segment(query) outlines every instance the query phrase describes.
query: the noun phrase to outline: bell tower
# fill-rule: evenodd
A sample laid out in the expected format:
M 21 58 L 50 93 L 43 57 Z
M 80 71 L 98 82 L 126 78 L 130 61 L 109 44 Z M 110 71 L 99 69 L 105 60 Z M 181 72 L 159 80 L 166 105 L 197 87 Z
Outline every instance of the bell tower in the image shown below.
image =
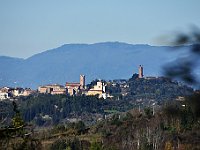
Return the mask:
M 85 88 L 85 75 L 80 75 L 80 88 L 83 89 Z
M 141 65 L 139 65 L 139 76 L 137 77 L 142 78 L 143 78 L 143 66 Z

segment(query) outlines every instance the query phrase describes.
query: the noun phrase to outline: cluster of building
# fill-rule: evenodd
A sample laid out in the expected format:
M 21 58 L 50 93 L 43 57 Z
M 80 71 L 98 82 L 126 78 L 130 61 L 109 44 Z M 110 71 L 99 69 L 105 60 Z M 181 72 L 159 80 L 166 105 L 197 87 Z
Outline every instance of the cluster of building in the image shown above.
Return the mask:
M 98 98 L 103 98 L 105 99 L 110 96 L 107 92 L 106 94 L 106 85 L 102 81 L 98 81 L 96 85 L 95 84 L 93 88 L 87 89 L 87 88 L 85 84 L 85 77 L 84 75 L 80 75 L 80 80 L 79 82 L 69 83 L 71 82 L 66 82 L 65 87 L 61 85 L 57 84 L 47 85 L 38 87 L 38 91 L 39 93 L 48 94 L 53 94 L 51 95 L 60 94 L 67 94 L 71 96 L 76 95 L 83 95 L 83 94 L 88 96 L 93 95 L 97 95 L 100 97 Z
M 41 86 L 38 87 L 38 91 L 39 93 L 48 94 L 53 94 L 51 95 L 60 94 L 77 95 L 79 95 L 83 93 L 84 93 L 85 89 L 86 89 L 85 84 L 85 77 L 84 75 L 80 75 L 80 82 L 72 83 L 67 82 L 65 85 L 65 86 L 57 84 L 53 84 L 49 85 Z
M 41 86 L 38 87 L 38 91 L 39 93 L 56 95 L 59 94 L 66 94 L 71 96 L 76 95 L 83 95 L 83 94 L 88 96 L 92 95 L 91 96 L 97 95 L 100 97 L 98 98 L 103 98 L 105 99 L 109 97 L 113 97 L 106 92 L 106 83 L 102 82 L 103 81 L 99 81 L 91 88 L 89 90 L 85 84 L 85 75 L 80 75 L 80 80 L 79 82 L 69 83 L 71 82 L 66 82 L 65 86 L 57 84 L 53 84 Z M 29 88 L 24 88 L 26 89 L 21 88 L 17 88 L 3 87 L 4 88 L 0 88 L 0 100 L 13 98 L 21 96 L 27 96 L 36 92 L 37 91 L 34 91 Z M 143 66 L 140 65 L 139 67 L 139 71 L 138 78 L 143 78 Z
M 15 88 L 7 87 L 2 87 L 4 88 L 0 88 L 0 100 L 8 99 L 17 97 L 22 96 L 29 96 L 29 95 L 34 93 L 36 91 L 29 89 L 31 88 L 24 88 L 26 89 L 22 88 L 18 88 L 20 87 Z
M 38 91 L 39 93 L 48 94 L 56 95 L 57 94 L 66 94 L 66 88 L 64 86 L 57 84 L 50 84 L 52 85 L 47 85 L 38 87 Z
M 72 83 L 66 82 L 66 85 L 65 86 L 68 94 L 71 95 L 76 95 L 85 94 L 86 89 L 85 80 L 85 76 L 84 75 L 80 75 L 80 80 L 78 84 L 78 82 L 76 83 Z
M 57 95 L 60 94 L 66 94 L 71 96 L 76 95 L 83 95 L 83 94 L 88 96 L 93 95 L 97 95 L 100 97 L 98 98 L 103 98 L 105 99 L 110 96 L 107 92 L 106 94 L 106 85 L 102 81 L 98 81 L 97 84 L 92 87 L 93 88 L 88 89 L 85 84 L 85 77 L 84 75 L 80 75 L 80 82 L 70 83 L 71 82 L 66 82 L 65 86 L 57 84 L 53 84 L 41 86 L 38 87 L 38 92 L 38 93 L 47 94 Z M 15 88 L 7 87 L 2 87 L 4 88 L 0 88 L 0 100 L 9 99 L 15 98 L 21 96 L 29 96 L 29 95 L 37 92 L 37 91 L 32 90 L 29 88 L 18 88 L 20 87 Z
M 69 83 L 71 82 L 66 82 L 65 87 L 61 85 L 56 84 L 41 86 L 38 88 L 38 92 L 40 93 L 47 94 L 53 94 L 51 95 L 58 94 L 67 94 L 71 96 L 76 95 L 81 95 L 83 94 L 88 96 L 93 95 L 99 95 L 99 98 L 103 98 L 106 99 L 108 97 L 113 97 L 106 92 L 106 84 L 104 82 L 100 81 L 98 81 L 96 85 L 95 84 L 93 88 L 87 89 L 87 88 L 85 84 L 85 75 L 80 75 L 80 80 L 79 82 Z M 139 78 L 143 78 L 143 67 L 141 64 L 139 67 L 139 72 L 138 76 Z

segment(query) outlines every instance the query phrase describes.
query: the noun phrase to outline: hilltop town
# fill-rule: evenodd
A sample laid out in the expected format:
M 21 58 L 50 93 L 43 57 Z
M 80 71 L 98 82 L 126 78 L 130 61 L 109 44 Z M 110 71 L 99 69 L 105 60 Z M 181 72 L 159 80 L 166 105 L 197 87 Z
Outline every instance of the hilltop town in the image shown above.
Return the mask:
M 139 64 L 138 73 L 133 74 L 132 78 L 128 80 L 124 79 L 112 80 L 114 81 L 96 80 L 92 81 L 91 84 L 86 85 L 86 76 L 84 75 L 80 75 L 80 81 L 78 82 L 71 83 L 66 81 L 65 85 L 55 84 L 51 84 L 39 86 L 37 90 L 31 90 L 30 88 L 26 88 L 24 89 L 20 87 L 4 87 L 0 88 L 0 100 L 3 100 L 8 99 L 13 100 L 21 96 L 27 96 L 37 94 L 43 94 L 60 95 L 79 96 L 84 95 L 89 96 L 93 96 L 97 95 L 99 99 L 100 98 L 107 99 L 112 99 L 117 97 L 119 100 L 119 97 L 124 98 L 130 98 L 130 95 L 132 99 L 133 99 L 135 95 L 141 95 L 141 93 L 147 93 L 147 92 L 144 88 L 148 86 L 148 83 L 155 82 L 150 86 L 156 86 L 157 83 L 164 84 L 162 85 L 163 87 L 165 82 L 169 83 L 167 84 L 172 84 L 172 83 L 178 87 L 183 87 L 191 92 L 185 91 L 185 96 L 186 95 L 190 94 L 193 90 L 185 86 L 181 86 L 178 82 L 171 81 L 170 79 L 163 77 L 145 77 L 144 75 L 143 66 Z M 161 87 L 157 87 L 157 92 L 151 90 L 152 94 L 159 93 L 158 90 L 159 91 Z M 183 96 L 184 94 L 179 92 L 179 94 L 174 95 L 176 96 Z M 132 88 L 137 86 L 142 90 L 138 91 L 138 89 L 134 89 Z M 168 92 L 163 92 L 165 93 L 160 93 L 160 96 L 164 95 Z M 144 96 L 140 98 L 141 99 L 145 98 L 144 97 Z M 132 94 L 135 93 L 140 92 L 137 94 Z M 144 83 L 143 81 L 145 81 L 145 85 Z M 168 93 L 171 94 L 171 92 Z M 156 99 L 155 97 L 154 100 Z
M 18 88 L 13 88 L 5 87 L 0 89 L 1 97 L 0 105 L 2 113 L 0 114 L 2 119 L 0 129 L 1 136 L 7 133 L 17 135 L 15 138 L 18 145 L 24 145 L 21 142 L 24 137 L 29 140 L 26 144 L 30 141 L 38 142 L 35 147 L 40 146 L 45 149 L 57 149 L 63 145 L 63 150 L 67 147 L 66 142 L 71 148 L 76 141 L 81 144 L 75 144 L 81 147 L 87 149 L 92 145 L 94 139 L 102 147 L 108 147 L 112 148 L 119 141 L 117 145 L 121 149 L 128 149 L 131 147 L 137 147 L 139 142 L 142 147 L 148 145 L 146 138 L 149 138 L 150 143 L 154 143 L 155 147 L 163 147 L 168 144 L 168 140 L 174 138 L 174 131 L 187 130 L 187 135 L 190 131 L 189 128 L 196 129 L 196 121 L 192 122 L 191 117 L 196 115 L 187 105 L 192 105 L 187 102 L 186 96 L 190 95 L 194 93 L 193 89 L 183 84 L 165 77 L 149 77 L 144 75 L 144 67 L 139 64 L 138 73 L 134 72 L 129 79 L 118 79 L 110 81 L 100 80 L 95 80 L 86 86 L 86 75 L 80 75 L 80 81 L 74 83 L 66 82 L 65 85 L 53 84 L 39 86 L 37 90 Z M 163 144 L 157 143 L 155 139 L 161 138 L 161 135 L 164 140 Z M 128 135 L 133 143 L 129 142 L 126 146 L 121 146 L 124 141 L 128 142 Z M 177 120 L 170 119 L 170 117 L 175 112 Z M 194 141 L 198 141 L 198 135 L 195 134 Z M 152 139 L 148 134 L 152 131 Z M 137 136 L 140 131 L 142 136 Z M 187 140 L 183 140 L 183 143 L 187 143 Z M 23 132 L 16 131 L 23 129 Z M 186 135 L 179 135 L 183 138 Z M 12 126 L 16 124 L 16 128 Z M 9 146 L 12 147 L 11 143 Z
M 86 86 L 86 79 L 85 75 L 80 75 L 80 81 L 75 83 L 66 82 L 65 86 L 57 84 L 52 84 L 39 86 L 37 90 L 31 90 L 30 88 L 26 88 L 24 89 L 20 87 L 14 87 L 16 88 L 10 87 L 4 87 L 0 88 L 0 100 L 11 99 L 11 100 L 20 96 L 29 96 L 29 95 L 38 93 L 43 94 L 49 94 L 54 95 L 65 94 L 71 96 L 78 95 L 82 95 L 91 96 L 98 95 L 99 98 L 103 98 L 104 99 L 109 98 L 113 98 L 113 97 L 107 88 L 108 85 L 110 86 L 116 87 L 116 83 L 118 84 L 122 84 L 119 86 L 124 87 L 128 87 L 128 85 L 123 85 L 126 83 L 126 80 L 124 80 L 125 82 L 120 82 L 116 80 L 115 80 L 111 82 L 100 80 L 96 81 L 95 84 L 95 85 L 90 86 Z M 139 67 L 138 76 L 136 77 L 141 78 L 145 77 L 144 76 L 143 73 L 143 66 L 140 65 Z M 126 93 L 122 92 L 122 95 L 126 95 Z

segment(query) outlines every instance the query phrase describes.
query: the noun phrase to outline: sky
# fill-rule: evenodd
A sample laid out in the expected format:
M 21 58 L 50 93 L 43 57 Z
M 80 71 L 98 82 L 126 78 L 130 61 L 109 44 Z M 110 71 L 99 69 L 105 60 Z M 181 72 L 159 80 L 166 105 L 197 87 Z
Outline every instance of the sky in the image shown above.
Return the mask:
M 169 34 L 173 31 L 185 31 L 192 25 L 200 26 L 200 0 L 56 0 L 0 0 L 0 56 L 7 56 L 23 58 L 27 58 L 37 53 L 58 47 L 64 44 L 73 43 L 94 43 L 110 41 L 116 41 L 134 44 L 140 44 L 159 45 L 157 38 L 162 35 Z

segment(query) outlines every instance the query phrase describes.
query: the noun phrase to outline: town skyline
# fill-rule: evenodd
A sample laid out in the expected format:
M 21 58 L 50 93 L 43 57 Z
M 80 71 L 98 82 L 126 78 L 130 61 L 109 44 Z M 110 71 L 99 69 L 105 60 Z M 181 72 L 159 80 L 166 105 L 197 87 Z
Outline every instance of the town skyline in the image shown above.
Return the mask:
M 37 87 L 37 90 L 34 89 L 34 90 L 29 87 L 28 88 L 16 87 L 10 87 L 5 85 L 4 87 L 0 87 L 0 101 L 2 100 L 15 98 L 21 96 L 28 96 L 36 93 L 56 95 L 66 95 L 66 94 L 71 96 L 78 95 L 84 95 L 91 96 L 100 95 L 97 97 L 106 99 L 106 98 L 110 97 L 110 98 L 114 96 L 112 96 L 108 93 L 106 93 L 106 87 L 107 85 L 105 84 L 106 80 L 98 79 L 93 80 L 90 84 L 97 82 L 95 83 L 97 84 L 89 88 L 87 84 L 86 83 L 86 76 L 82 74 L 80 74 L 79 82 L 72 82 L 66 81 L 65 85 L 64 86 L 60 84 L 54 83 L 49 83 L 45 85 L 41 85 Z M 139 65 L 138 70 L 138 74 L 136 73 L 132 75 L 134 76 L 136 75 L 138 79 L 140 79 L 144 77 L 143 70 L 143 66 L 141 65 Z M 124 79 L 119 79 L 122 80 Z

